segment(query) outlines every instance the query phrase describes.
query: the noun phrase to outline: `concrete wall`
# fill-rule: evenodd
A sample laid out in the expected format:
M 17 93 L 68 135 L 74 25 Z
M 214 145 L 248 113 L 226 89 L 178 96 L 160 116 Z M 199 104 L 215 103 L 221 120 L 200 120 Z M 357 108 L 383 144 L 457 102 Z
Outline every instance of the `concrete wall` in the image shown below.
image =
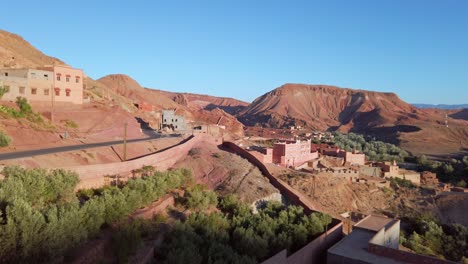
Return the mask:
M 340 157 L 344 158 L 345 162 L 346 162 L 352 165 L 356 164 L 359 165 L 364 165 L 365 163 L 365 154 L 361 153 L 355 153 L 344 151 L 340 151 L 337 156 Z
M 382 169 L 379 167 L 359 166 L 359 173 L 366 176 L 375 177 L 381 177 L 382 175 Z
M 379 230 L 369 242 L 370 244 L 374 244 L 384 246 L 389 248 L 398 249 L 399 247 L 399 240 L 400 226 L 400 222 L 399 220 L 394 222 L 391 226 L 382 228 L 383 229 Z
M 400 174 L 399 177 L 410 181 L 414 184 L 417 185 L 421 184 L 420 183 L 420 173 L 419 173 L 415 171 L 404 170 L 400 170 Z
M 396 261 L 405 263 L 420 264 L 424 263 L 425 264 L 455 264 L 456 262 L 445 260 L 440 259 L 433 257 L 422 255 L 417 254 L 392 248 L 390 248 L 380 245 L 369 243 L 368 248 L 369 251 L 374 254 L 377 255 L 389 258 Z
M 185 156 L 194 145 L 202 140 L 212 140 L 216 142 L 217 139 L 202 135 L 197 135 L 191 137 L 184 142 L 164 151 L 153 154 L 140 158 L 123 162 L 119 162 L 103 164 L 97 164 L 81 166 L 61 167 L 64 169 L 74 171 L 79 174 L 80 181 L 76 189 L 98 188 L 103 186 L 107 183 L 105 176 L 110 175 L 130 175 L 132 170 L 138 169 L 146 165 L 154 166 L 158 170 L 166 170 L 176 163 L 180 159 Z

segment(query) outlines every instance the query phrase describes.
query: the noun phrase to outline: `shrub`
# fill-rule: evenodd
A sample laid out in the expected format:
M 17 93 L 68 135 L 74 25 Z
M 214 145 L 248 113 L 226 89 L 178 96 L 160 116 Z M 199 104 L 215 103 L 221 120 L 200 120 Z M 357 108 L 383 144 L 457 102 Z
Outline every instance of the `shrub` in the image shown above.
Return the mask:
M 404 179 L 400 178 L 392 177 L 390 179 L 390 183 L 393 188 L 400 187 L 411 188 L 415 188 L 416 186 L 409 180 Z
M 16 104 L 19 108 L 21 113 L 24 115 L 31 114 L 32 112 L 32 108 L 30 104 L 28 103 L 26 98 L 22 97 L 17 97 Z
M 0 86 L 0 99 L 2 98 L 4 94 L 9 92 L 9 86 Z
M 2 131 L 0 131 L 0 147 L 5 147 L 9 145 L 11 143 L 11 139 L 7 134 Z
M 193 148 L 189 150 L 188 155 L 193 157 L 194 156 L 200 155 L 201 153 L 201 149 L 199 148 Z
M 198 185 L 186 191 L 185 195 L 185 199 L 187 207 L 191 209 L 195 209 L 200 210 L 206 209 L 212 206 L 216 206 L 218 201 L 217 200 L 217 194 L 212 191 L 206 190 L 205 191 L 203 186 L 202 185 Z
M 62 120 L 60 121 L 65 123 L 63 124 L 67 127 L 72 128 L 78 128 L 78 125 L 73 120 L 67 119 L 66 120 Z

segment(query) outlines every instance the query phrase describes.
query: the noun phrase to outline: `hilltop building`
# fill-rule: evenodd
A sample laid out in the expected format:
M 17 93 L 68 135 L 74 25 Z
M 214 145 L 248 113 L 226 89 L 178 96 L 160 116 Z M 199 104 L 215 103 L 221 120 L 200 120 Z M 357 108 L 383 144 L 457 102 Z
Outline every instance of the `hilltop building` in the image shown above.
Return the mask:
M 187 130 L 187 125 L 185 121 L 185 117 L 181 115 L 176 115 L 174 110 L 162 110 L 162 116 L 161 129 L 167 128 L 171 129 L 175 131 L 183 130 Z
M 319 157 L 317 152 L 311 152 L 311 144 L 310 140 L 304 141 L 296 140 L 298 141 L 287 141 L 276 143 L 274 145 L 272 155 L 272 162 L 279 165 L 284 166 L 294 166 L 302 164 L 308 161 Z
M 17 97 L 21 96 L 32 102 L 53 102 L 64 103 L 83 104 L 83 100 L 84 80 L 85 76 L 82 70 L 73 68 L 66 66 L 46 66 L 39 69 L 0 69 L 0 85 L 8 87 L 9 91 L 3 95 L 2 100 L 9 101 L 15 101 Z

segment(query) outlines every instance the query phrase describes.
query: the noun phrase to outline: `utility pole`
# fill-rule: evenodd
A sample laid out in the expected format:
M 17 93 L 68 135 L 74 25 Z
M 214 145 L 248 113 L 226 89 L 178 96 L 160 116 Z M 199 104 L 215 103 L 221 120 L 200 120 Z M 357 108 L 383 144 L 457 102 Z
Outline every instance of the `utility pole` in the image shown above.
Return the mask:
M 55 101 L 54 103 L 55 96 L 55 92 L 54 85 L 51 86 L 51 92 L 50 90 L 51 94 L 51 121 L 53 124 L 54 120 L 54 113 Z M 55 84 L 55 80 L 54 78 L 54 82 Z
M 126 121 L 124 124 L 124 137 L 123 141 L 124 139 L 123 146 L 123 161 L 126 161 L 126 149 L 127 133 L 127 125 L 128 125 Z

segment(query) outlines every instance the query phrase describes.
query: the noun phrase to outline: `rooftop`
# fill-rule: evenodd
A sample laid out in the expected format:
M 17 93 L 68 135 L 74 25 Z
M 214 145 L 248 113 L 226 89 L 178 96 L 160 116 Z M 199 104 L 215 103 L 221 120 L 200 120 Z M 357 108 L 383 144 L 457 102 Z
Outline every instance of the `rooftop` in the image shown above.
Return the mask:
M 402 263 L 391 259 L 377 255 L 373 254 L 368 251 L 368 244 L 371 239 L 375 236 L 376 232 L 368 230 L 360 229 L 354 229 L 352 233 L 347 236 L 328 250 L 329 253 L 340 256 L 345 256 L 352 259 L 362 261 L 362 263 L 372 263 L 391 264 Z
M 377 232 L 384 227 L 393 225 L 394 223 L 398 221 L 398 220 L 381 216 L 371 215 L 367 217 L 358 222 L 354 227 L 372 231 Z

